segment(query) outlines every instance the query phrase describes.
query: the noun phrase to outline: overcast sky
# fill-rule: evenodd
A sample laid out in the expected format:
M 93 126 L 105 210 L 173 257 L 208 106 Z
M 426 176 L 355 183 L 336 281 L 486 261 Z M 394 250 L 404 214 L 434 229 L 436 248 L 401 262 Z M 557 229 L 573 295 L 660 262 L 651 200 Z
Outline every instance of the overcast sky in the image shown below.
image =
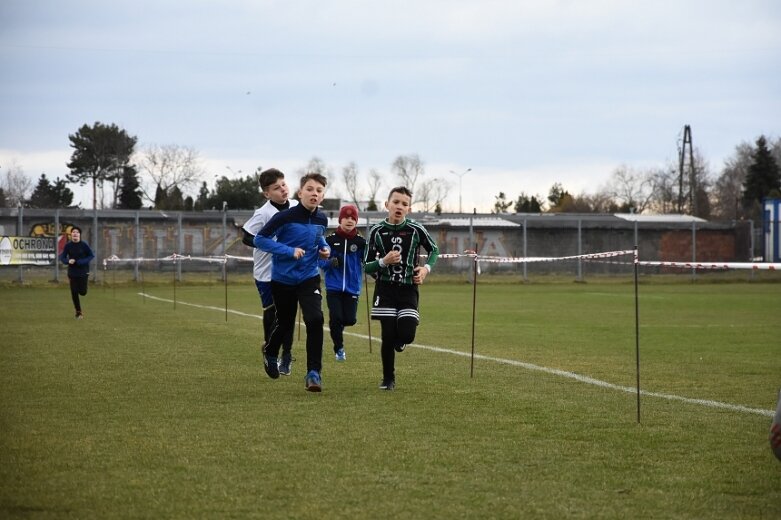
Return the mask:
M 693 141 L 716 175 L 740 142 L 781 135 L 781 3 L 777 0 L 656 0 L 652 1 L 388 0 L 176 1 L 162 0 L 0 0 L 0 176 L 15 164 L 36 181 L 43 171 L 50 178 L 65 177 L 71 152 L 68 136 L 84 124 L 114 123 L 139 138 L 139 146 L 173 144 L 198 149 L 210 176 L 254 173 L 255 167 L 280 167 L 292 177 L 315 155 L 334 169 L 332 195 L 341 192 L 341 168 L 355 160 L 365 181 L 370 167 L 390 176 L 390 165 L 398 155 L 417 153 L 425 163 L 426 178 L 440 177 L 453 185 L 444 209 L 458 210 L 460 190 L 464 210 L 488 211 L 501 190 L 512 200 L 522 193 L 545 197 L 555 181 L 573 194 L 596 192 L 620 164 L 640 169 L 676 162 L 683 126 L 691 124 Z M 84 208 L 92 204 L 86 189 L 74 189 Z M 382 195 L 395 181 L 388 177 Z

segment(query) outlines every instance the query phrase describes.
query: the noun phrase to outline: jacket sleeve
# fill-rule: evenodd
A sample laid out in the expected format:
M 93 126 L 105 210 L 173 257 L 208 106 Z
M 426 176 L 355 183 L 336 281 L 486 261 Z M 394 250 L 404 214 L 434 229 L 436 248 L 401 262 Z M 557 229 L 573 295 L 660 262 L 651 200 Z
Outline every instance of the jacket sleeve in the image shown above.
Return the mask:
M 86 250 L 86 256 L 77 260 L 75 264 L 82 266 L 88 265 L 95 257 L 93 252 L 91 248 L 84 242 L 84 246 Z
M 265 236 L 261 234 L 259 234 L 254 237 L 253 243 L 255 247 L 263 251 L 274 254 L 293 257 L 294 255 L 295 249 L 287 245 Z
M 254 239 L 255 235 L 252 234 L 245 229 L 243 227 L 242 230 L 243 232 L 242 243 L 250 247 L 255 247 L 254 243 Z
M 372 228 L 366 241 L 364 261 L 364 271 L 368 274 L 372 274 L 377 272 L 380 270 L 379 261 L 377 257 L 378 252 L 375 246 L 375 237 L 377 232 L 376 228 Z
M 64 247 L 62 252 L 58 257 L 62 264 L 68 264 L 68 253 L 69 249 L 68 244 L 67 242 Z

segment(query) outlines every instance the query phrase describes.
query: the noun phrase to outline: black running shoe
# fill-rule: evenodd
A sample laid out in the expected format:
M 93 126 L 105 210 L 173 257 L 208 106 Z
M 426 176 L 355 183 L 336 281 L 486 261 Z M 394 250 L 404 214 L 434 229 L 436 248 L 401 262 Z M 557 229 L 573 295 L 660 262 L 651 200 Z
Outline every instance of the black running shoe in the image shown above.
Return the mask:
M 397 345 L 394 348 L 396 352 L 402 352 L 405 350 L 406 346 L 406 344 L 402 344 L 404 343 Z
M 381 384 L 379 385 L 379 389 L 387 391 L 391 391 L 394 390 L 395 386 L 395 381 L 393 380 L 383 380 Z
M 291 355 L 283 353 L 278 365 L 278 370 L 281 375 L 290 376 L 292 371 L 291 365 L 293 360 Z
M 264 367 L 267 374 L 270 378 L 275 379 L 279 378 L 280 372 L 279 373 L 278 361 L 276 357 L 269 356 L 264 351 L 263 353 Z

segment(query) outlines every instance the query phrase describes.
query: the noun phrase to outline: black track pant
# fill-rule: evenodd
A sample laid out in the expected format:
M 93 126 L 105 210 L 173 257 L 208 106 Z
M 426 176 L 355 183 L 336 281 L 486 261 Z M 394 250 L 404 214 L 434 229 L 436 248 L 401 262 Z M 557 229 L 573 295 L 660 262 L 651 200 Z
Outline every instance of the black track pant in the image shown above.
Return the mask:
M 77 312 L 81 312 L 80 300 L 79 296 L 86 296 L 88 289 L 88 275 L 83 277 L 69 277 L 69 279 L 71 294 L 74 307 Z
M 273 281 L 271 283 L 273 298 L 276 309 L 276 322 L 264 350 L 266 354 L 272 357 L 278 357 L 280 348 L 285 338 L 291 336 L 295 327 L 296 308 L 300 305 L 306 330 L 307 371 L 311 370 L 322 371 L 323 329 L 324 319 L 322 309 L 322 297 L 320 289 L 320 276 L 318 275 L 302 282 L 297 285 L 289 285 Z
M 418 306 L 419 300 L 418 285 L 405 285 L 377 282 L 375 286 L 374 301 L 371 314 L 372 318 L 380 321 L 382 338 L 381 349 L 381 356 L 384 381 L 395 380 L 395 358 L 397 346 L 410 343 L 414 341 L 419 320 Z
M 326 295 L 329 312 L 329 322 L 330 336 L 333 342 L 333 349 L 335 353 L 344 346 L 343 332 L 345 327 L 355 325 L 357 320 L 358 296 L 346 292 L 336 291 L 328 291 Z

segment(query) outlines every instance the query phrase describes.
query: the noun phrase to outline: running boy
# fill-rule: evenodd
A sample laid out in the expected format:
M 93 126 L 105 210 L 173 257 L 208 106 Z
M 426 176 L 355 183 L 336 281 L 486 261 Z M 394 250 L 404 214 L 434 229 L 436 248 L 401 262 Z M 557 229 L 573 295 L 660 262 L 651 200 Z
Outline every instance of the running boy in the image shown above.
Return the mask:
M 371 318 L 381 322 L 381 353 L 383 377 L 380 389 L 392 391 L 395 387 L 395 353 L 403 351 L 406 344 L 413 342 L 419 321 L 418 305 L 419 301 L 418 285 L 422 284 L 434 265 L 439 254 L 437 245 L 424 227 L 415 221 L 405 217 L 411 211 L 412 193 L 407 187 L 393 187 L 385 204 L 388 214 L 387 218 L 370 229 L 366 247 L 365 270 L 368 274 L 377 273 Z M 422 266 L 418 265 L 420 246 L 428 252 L 427 262 Z
M 61 262 L 68 265 L 68 275 L 72 299 L 75 310 L 75 319 L 83 319 L 83 315 L 79 296 L 85 296 L 88 290 L 89 264 L 94 258 L 94 253 L 86 242 L 81 240 L 81 229 L 75 225 L 71 230 L 71 234 L 70 241 L 66 243 L 61 254 L 58 256 Z
M 318 264 L 318 258 L 328 258 L 330 251 L 324 237 L 328 222 L 326 215 L 318 208 L 324 197 L 327 179 L 319 173 L 311 173 L 302 177 L 298 194 L 301 204 L 275 214 L 254 238 L 254 246 L 272 254 L 271 292 L 276 309 L 276 323 L 263 349 L 265 372 L 273 379 L 280 377 L 277 359 L 283 340 L 294 332 L 296 308 L 300 304 L 306 329 L 307 373 L 305 377 L 305 387 L 307 391 L 320 392 L 322 388 L 321 376 L 322 366 L 323 326 L 322 300 Z
M 260 187 L 267 202 L 261 206 L 243 226 L 243 243 L 254 248 L 254 238 L 272 216 L 279 212 L 297 205 L 298 201 L 289 199 L 289 190 L 282 171 L 272 168 L 262 172 L 260 176 Z M 272 261 L 271 254 L 256 248 L 253 251 L 253 275 L 260 298 L 263 311 L 263 321 L 264 343 L 269 341 L 276 314 L 271 288 L 271 281 Z M 282 355 L 279 362 L 279 373 L 286 376 L 291 374 L 293 329 L 288 336 L 282 339 Z
M 357 318 L 357 310 L 362 284 L 362 266 L 366 243 L 365 239 L 359 234 L 356 228 L 358 220 L 358 208 L 348 204 L 340 209 L 338 220 L 339 224 L 335 232 L 327 237 L 326 241 L 331 249 L 331 257 L 327 260 L 320 260 L 319 264 L 325 275 L 326 296 L 329 313 L 329 327 L 336 361 L 346 361 L 344 346 L 343 332 L 345 327 L 355 325 Z

